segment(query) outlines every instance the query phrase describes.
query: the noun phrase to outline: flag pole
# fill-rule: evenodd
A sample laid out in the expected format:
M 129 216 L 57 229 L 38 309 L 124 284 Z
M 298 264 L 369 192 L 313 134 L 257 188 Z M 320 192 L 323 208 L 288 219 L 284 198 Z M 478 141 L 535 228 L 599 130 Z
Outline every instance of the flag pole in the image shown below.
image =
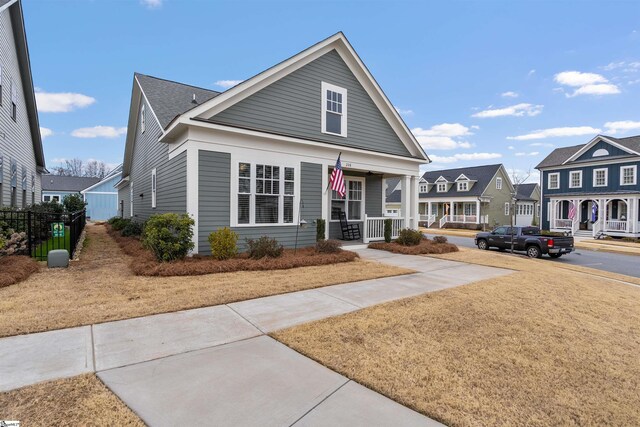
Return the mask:
M 325 189 L 323 194 L 326 193 L 329 188 L 330 184 L 330 182 L 328 182 L 328 184 L 326 188 Z M 339 152 L 339 155 L 337 160 L 336 163 L 336 165 L 339 160 L 340 160 L 342 152 Z

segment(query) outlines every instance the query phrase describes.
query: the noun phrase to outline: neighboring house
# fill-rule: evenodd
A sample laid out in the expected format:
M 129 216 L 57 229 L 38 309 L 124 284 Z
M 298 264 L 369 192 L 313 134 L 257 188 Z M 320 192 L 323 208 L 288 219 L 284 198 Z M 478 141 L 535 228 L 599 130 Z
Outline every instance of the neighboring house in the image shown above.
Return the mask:
M 121 180 L 122 170 L 122 165 L 119 165 L 110 172 L 100 181 L 82 190 L 81 192 L 87 205 L 87 217 L 94 221 L 103 221 L 118 215 L 119 206 L 118 197 L 118 193 L 115 186 Z
M 512 198 L 514 191 L 511 181 L 502 164 L 491 165 L 425 172 L 419 184 L 419 210 L 421 223 L 429 228 L 434 224 L 441 228 L 453 227 L 479 229 L 483 225 L 492 226 L 510 224 L 510 210 Z
M 99 182 L 99 178 L 82 177 L 72 176 L 49 175 L 42 175 L 42 201 L 47 202 L 55 201 L 61 203 L 65 196 L 72 194 L 81 194 L 81 191 Z
M 640 135 L 623 138 L 598 135 L 586 144 L 556 149 L 536 167 L 541 171 L 542 212 L 543 228 L 555 231 L 569 231 L 577 235 L 595 236 L 600 232 L 615 236 L 627 236 L 640 237 L 640 182 L 638 178 L 638 170 L 640 163 Z
M 400 178 L 389 178 L 384 180 L 386 196 L 386 199 L 384 216 L 391 217 L 397 217 L 401 216 L 401 195 L 400 191 L 401 187 Z
M 23 208 L 40 200 L 41 190 L 41 174 L 46 172 L 45 164 L 31 73 L 21 2 L 16 0 L 0 0 L 0 206 L 8 206 Z
M 143 221 L 155 213 L 186 212 L 195 220 L 194 253 L 210 253 L 209 234 L 222 227 L 229 227 L 240 235 L 239 244 L 243 245 L 245 239 L 268 235 L 288 247 L 312 245 L 315 241 L 317 219 L 326 219 L 326 237 L 341 238 L 340 216 L 343 212 L 351 223 L 359 223 L 365 241 L 383 238 L 384 178 L 401 177 L 401 186 L 410 196 L 402 200 L 408 217 L 394 219 L 396 228 L 417 226 L 417 189 L 420 165 L 430 162 L 426 154 L 342 33 L 338 33 L 222 93 L 139 74 L 134 76 L 122 177 L 117 187 L 124 216 Z M 327 190 L 330 176 L 340 152 L 347 190 L 345 199 Z
M 516 186 L 517 190 L 515 209 L 515 225 L 522 226 L 540 225 L 540 186 L 536 183 L 524 183 Z

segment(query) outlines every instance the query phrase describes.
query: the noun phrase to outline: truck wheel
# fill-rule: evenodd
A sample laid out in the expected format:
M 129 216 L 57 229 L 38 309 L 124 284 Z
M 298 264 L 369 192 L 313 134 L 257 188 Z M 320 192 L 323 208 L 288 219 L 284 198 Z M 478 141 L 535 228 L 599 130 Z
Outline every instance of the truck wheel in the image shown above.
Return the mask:
M 553 254 L 550 253 L 549 255 L 550 257 L 556 259 L 554 258 L 559 258 L 563 255 L 559 253 Z
M 483 239 L 482 239 L 478 241 L 477 246 L 480 250 L 488 250 L 489 248 L 487 241 Z
M 527 248 L 527 255 L 531 258 L 541 258 L 542 255 L 540 249 L 536 246 L 532 245 Z

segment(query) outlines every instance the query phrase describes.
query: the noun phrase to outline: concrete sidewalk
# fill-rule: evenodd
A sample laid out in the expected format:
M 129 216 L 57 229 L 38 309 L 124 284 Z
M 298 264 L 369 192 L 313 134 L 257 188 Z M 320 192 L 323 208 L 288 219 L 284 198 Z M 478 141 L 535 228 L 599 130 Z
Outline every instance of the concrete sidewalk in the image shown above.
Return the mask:
M 151 425 L 200 424 L 221 424 L 264 425 L 318 425 L 328 423 L 364 425 L 385 424 L 429 425 L 432 421 L 323 367 L 263 334 L 279 329 L 349 312 L 373 305 L 511 273 L 511 271 L 423 257 L 392 254 L 387 252 L 364 249 L 358 251 L 362 257 L 417 270 L 416 274 L 344 284 L 224 305 L 0 339 L 0 392 L 39 382 L 96 371 L 101 379 L 146 422 Z

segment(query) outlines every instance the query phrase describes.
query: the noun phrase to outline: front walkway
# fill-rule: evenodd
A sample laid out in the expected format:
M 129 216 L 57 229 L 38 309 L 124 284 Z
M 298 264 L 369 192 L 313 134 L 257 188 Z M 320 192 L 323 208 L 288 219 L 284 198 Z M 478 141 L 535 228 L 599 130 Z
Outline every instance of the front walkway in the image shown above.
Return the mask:
M 263 334 L 279 329 L 353 311 L 364 307 L 512 273 L 507 270 L 416 256 L 399 255 L 362 248 L 361 257 L 418 270 L 416 274 L 338 285 L 217 306 L 0 339 L 0 392 L 43 381 L 93 372 L 148 424 L 153 425 L 236 425 L 320 425 L 333 424 L 366 425 L 379 424 L 427 425 L 436 423 L 322 366 Z

